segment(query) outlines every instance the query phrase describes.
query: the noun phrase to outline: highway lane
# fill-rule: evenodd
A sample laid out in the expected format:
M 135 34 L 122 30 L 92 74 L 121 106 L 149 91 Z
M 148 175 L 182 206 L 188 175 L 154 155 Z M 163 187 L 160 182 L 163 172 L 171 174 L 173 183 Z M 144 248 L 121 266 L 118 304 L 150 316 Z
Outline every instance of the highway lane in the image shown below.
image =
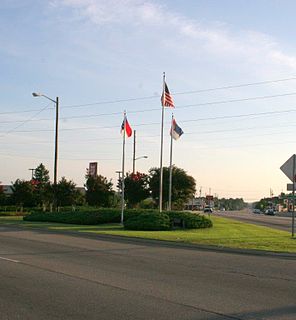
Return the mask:
M 264 226 L 286 231 L 291 232 L 291 217 L 271 216 L 266 215 L 262 214 L 255 214 L 250 210 L 245 210 L 241 211 L 215 211 L 214 214 L 215 215 L 228 218 L 233 218 L 237 220 Z
M 221 320 L 228 319 L 296 319 L 295 297 L 296 289 L 295 259 L 234 254 L 178 247 L 159 243 L 141 242 L 112 238 L 108 239 L 49 233 L 39 230 L 24 230 L 0 225 L 0 319 L 8 320 L 61 319 L 183 319 Z

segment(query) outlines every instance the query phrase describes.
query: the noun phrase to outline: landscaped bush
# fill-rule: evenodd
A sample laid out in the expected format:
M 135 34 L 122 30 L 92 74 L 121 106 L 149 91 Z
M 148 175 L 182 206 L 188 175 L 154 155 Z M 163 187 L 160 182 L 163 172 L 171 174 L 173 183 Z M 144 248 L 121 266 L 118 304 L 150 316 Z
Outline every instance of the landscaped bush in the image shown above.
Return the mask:
M 171 221 L 171 222 L 173 226 L 174 220 L 178 220 L 183 222 L 185 228 L 188 229 L 192 229 L 207 228 L 212 227 L 212 221 L 206 217 L 205 216 L 193 213 L 180 211 L 169 211 L 167 213 Z
M 173 229 L 175 221 L 182 222 L 180 226 L 188 229 L 195 228 L 206 228 L 212 226 L 212 222 L 204 216 L 186 212 L 173 211 L 160 213 L 156 210 L 131 209 L 133 210 L 125 210 L 124 215 L 124 226 L 126 229 L 139 230 L 164 230 Z M 23 218 L 24 220 L 29 221 L 52 222 L 87 225 L 95 225 L 107 223 L 119 223 L 121 220 L 121 209 L 103 209 L 95 209 L 84 211 L 73 211 L 51 212 L 47 212 L 35 211 Z
M 135 215 L 127 219 L 124 223 L 124 228 L 130 230 L 141 230 L 148 231 L 148 230 L 152 231 L 169 230 L 171 227 L 171 223 L 168 215 L 164 213 L 155 212 L 152 212 L 148 213 L 142 213 L 139 215 Z
M 24 220 L 29 221 L 54 222 L 74 224 L 97 225 L 97 224 L 112 223 L 120 222 L 120 210 L 116 209 L 96 209 L 96 211 L 76 211 L 54 212 L 41 212 L 36 211 L 27 216 L 24 217 Z

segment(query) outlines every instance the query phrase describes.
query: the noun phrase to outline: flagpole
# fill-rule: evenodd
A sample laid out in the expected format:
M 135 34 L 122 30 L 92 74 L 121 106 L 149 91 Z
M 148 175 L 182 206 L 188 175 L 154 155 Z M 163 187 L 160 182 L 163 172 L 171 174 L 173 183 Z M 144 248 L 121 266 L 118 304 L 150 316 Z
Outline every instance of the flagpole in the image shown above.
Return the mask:
M 170 151 L 170 165 L 169 182 L 169 197 L 168 210 L 171 211 L 171 207 L 172 193 L 172 161 L 173 143 L 173 137 L 172 133 L 173 123 L 174 116 L 172 112 L 171 132 Z
M 162 104 L 162 113 L 161 132 L 161 143 L 160 162 L 160 184 L 159 203 L 159 211 L 162 212 L 162 207 L 163 189 L 163 149 L 163 136 L 164 118 L 164 102 L 163 104 L 165 97 L 164 99 L 165 89 L 165 72 L 163 72 L 163 85 Z
M 124 180 L 125 164 L 125 143 L 126 125 L 126 113 L 124 110 L 124 124 L 123 137 L 123 141 L 122 158 L 122 183 L 121 181 L 122 189 L 121 206 L 121 223 L 123 226 L 124 216 L 124 209 L 125 205 L 124 196 L 125 184 Z

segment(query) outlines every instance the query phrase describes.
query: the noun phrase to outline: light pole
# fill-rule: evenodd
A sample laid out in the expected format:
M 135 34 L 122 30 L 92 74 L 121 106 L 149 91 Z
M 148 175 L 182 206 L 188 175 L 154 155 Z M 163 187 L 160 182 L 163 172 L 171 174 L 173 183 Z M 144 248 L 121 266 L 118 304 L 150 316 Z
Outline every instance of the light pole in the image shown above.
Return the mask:
M 56 100 L 52 99 L 49 97 L 41 93 L 35 93 L 35 92 L 31 94 L 35 97 L 39 97 L 42 96 L 55 103 L 56 107 L 56 112 L 55 131 L 55 142 L 54 161 L 54 185 L 58 184 L 57 183 L 57 171 L 58 153 L 58 129 L 59 111 L 59 99 L 60 98 L 56 97 Z
M 35 169 L 31 168 L 27 170 L 31 171 L 32 175 L 32 180 L 33 180 Z
M 135 161 L 141 159 L 146 159 L 149 157 L 146 155 L 142 156 L 136 158 L 133 158 L 133 174 L 135 174 Z

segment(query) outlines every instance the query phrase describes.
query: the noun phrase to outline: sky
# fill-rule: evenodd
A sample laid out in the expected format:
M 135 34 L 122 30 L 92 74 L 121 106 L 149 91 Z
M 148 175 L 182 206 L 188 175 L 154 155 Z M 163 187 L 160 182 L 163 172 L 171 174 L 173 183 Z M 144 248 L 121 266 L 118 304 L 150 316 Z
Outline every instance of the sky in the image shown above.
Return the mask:
M 150 168 L 159 166 L 161 111 L 160 96 L 162 92 L 163 71 L 175 104 L 175 109 L 165 108 L 164 145 L 164 165 L 169 166 L 170 120 L 173 112 L 177 123 L 185 133 L 174 143 L 173 163 L 195 178 L 198 192 L 225 197 L 243 197 L 245 201 L 252 202 L 264 197 L 286 191 L 287 178 L 279 168 L 294 153 L 296 124 L 293 119 L 296 113 L 296 70 L 295 17 L 296 3 L 292 0 L 157 0 L 111 0 L 107 1 L 95 0 L 1 0 L 0 5 L 0 89 L 0 181 L 6 185 L 18 179 L 31 179 L 31 170 L 43 162 L 53 176 L 55 104 L 43 97 L 33 97 L 31 92 L 40 92 L 53 99 L 60 97 L 58 176 L 73 180 L 78 186 L 83 186 L 88 162 L 98 162 L 99 173 L 116 183 L 122 160 L 122 139 L 120 132 L 124 109 L 132 129 L 136 130 L 136 157 L 149 156 L 136 160 L 137 171 L 147 173 Z M 126 141 L 126 171 L 132 171 L 133 138 Z

